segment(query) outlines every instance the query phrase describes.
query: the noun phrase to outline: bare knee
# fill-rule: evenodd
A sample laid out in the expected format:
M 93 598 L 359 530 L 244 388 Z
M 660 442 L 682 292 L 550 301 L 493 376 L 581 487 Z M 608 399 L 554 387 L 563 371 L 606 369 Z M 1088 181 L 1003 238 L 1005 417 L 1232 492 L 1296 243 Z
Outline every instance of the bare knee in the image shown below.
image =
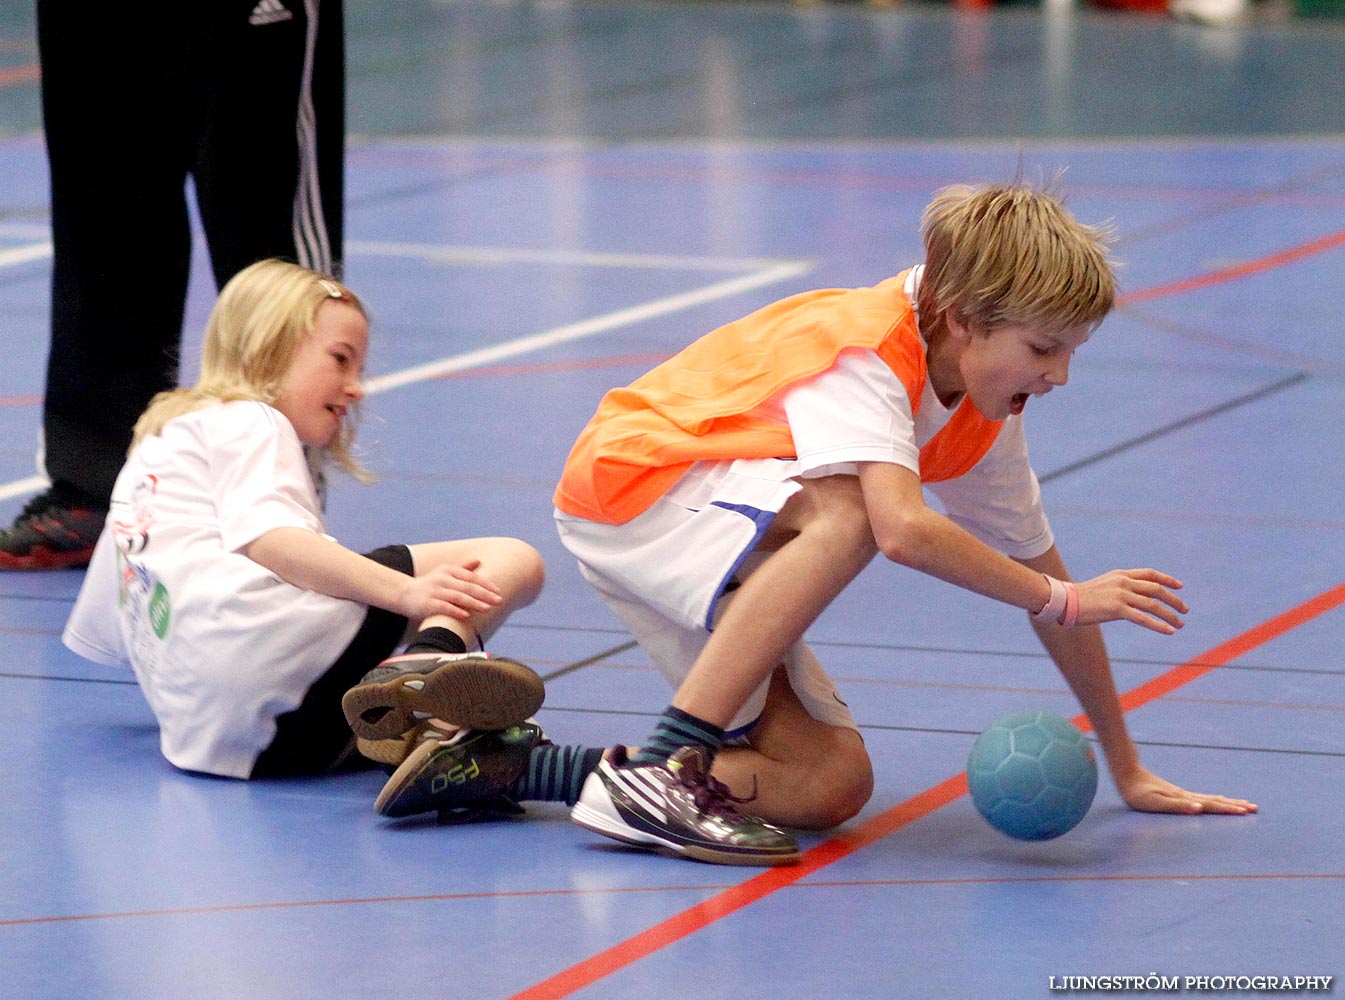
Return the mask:
M 499 549 L 498 561 L 511 583 L 511 604 L 516 607 L 526 606 L 535 600 L 543 588 L 545 577 L 544 561 L 540 553 L 530 544 L 514 538 L 499 538 L 497 542 Z
M 727 749 L 716 759 L 716 773 L 739 795 L 749 794 L 755 786 L 759 796 L 745 809 L 764 819 L 794 828 L 821 830 L 840 825 L 855 816 L 868 802 L 875 787 L 871 762 L 859 732 L 847 726 L 822 723 L 806 710 L 792 688 L 783 665 L 772 676 L 765 709 L 751 733 L 752 749 Z M 815 659 L 805 645 L 797 655 Z M 814 671 L 821 672 L 820 664 L 814 664 Z
M 869 800 L 874 787 L 871 764 L 857 733 L 848 730 L 826 746 L 816 746 L 805 755 L 790 754 L 787 760 L 772 759 L 759 751 L 742 748 L 727 747 L 715 758 L 715 776 L 726 783 L 737 796 L 754 796 L 742 807 L 744 812 L 783 826 L 801 829 L 824 830 L 840 825 L 856 815 Z
M 861 748 L 857 751 L 840 752 L 829 755 L 811 776 L 807 805 L 794 825 L 802 829 L 823 830 L 838 826 L 857 815 L 870 799 L 874 786 L 872 767 L 867 753 Z

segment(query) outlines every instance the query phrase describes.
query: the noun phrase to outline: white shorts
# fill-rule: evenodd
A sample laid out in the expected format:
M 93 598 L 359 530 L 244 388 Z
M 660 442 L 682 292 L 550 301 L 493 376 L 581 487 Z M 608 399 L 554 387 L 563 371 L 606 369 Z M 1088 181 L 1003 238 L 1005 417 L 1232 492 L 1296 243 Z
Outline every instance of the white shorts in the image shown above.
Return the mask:
M 554 512 L 562 542 L 577 559 L 582 573 L 675 689 L 680 686 L 705 646 L 729 582 L 745 578 L 759 561 L 748 557 L 786 500 L 801 488 L 793 478 L 797 465 L 784 460 L 740 460 L 720 463 L 697 463 L 671 492 L 638 517 L 622 525 L 603 524 Z M 782 660 L 792 688 L 809 714 L 825 724 L 857 729 L 853 716 L 815 656 L 800 641 Z M 726 728 L 728 738 L 745 734 L 763 713 L 769 681 L 761 684 Z

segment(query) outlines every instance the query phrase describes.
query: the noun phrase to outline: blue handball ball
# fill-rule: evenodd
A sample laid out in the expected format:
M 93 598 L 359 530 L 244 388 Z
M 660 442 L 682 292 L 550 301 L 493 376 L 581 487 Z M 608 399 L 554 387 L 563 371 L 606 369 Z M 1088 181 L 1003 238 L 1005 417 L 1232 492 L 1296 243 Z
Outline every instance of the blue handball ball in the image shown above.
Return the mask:
M 1094 752 L 1078 728 L 1068 720 L 1049 711 L 1023 711 L 1002 718 L 979 735 L 968 758 L 967 775 L 973 803 L 984 818 L 1000 832 L 1019 840 L 1043 840 L 1058 837 L 1075 827 L 1089 810 L 1097 789 L 1098 771 Z

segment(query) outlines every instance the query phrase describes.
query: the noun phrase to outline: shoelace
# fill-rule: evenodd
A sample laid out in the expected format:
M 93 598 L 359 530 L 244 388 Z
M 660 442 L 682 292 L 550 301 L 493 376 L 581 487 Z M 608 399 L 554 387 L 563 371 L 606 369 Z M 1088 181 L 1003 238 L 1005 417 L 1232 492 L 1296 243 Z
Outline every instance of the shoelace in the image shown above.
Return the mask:
M 700 811 L 708 815 L 729 815 L 740 818 L 736 805 L 749 803 L 757 798 L 758 792 L 757 780 L 754 774 L 752 793 L 745 797 L 738 797 L 732 794 L 729 788 L 705 770 L 684 768 L 678 772 L 678 780 L 691 791 L 693 800 Z

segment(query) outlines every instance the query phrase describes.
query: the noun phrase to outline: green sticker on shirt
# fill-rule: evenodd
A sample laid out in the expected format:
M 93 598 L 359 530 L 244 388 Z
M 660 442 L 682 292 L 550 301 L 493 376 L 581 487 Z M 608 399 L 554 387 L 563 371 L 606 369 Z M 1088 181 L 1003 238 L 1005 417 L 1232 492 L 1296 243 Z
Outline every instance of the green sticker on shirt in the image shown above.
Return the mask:
M 163 639 L 166 635 L 169 629 L 171 614 L 169 594 L 161 582 L 156 585 L 148 605 L 148 612 L 153 630 L 158 638 Z

